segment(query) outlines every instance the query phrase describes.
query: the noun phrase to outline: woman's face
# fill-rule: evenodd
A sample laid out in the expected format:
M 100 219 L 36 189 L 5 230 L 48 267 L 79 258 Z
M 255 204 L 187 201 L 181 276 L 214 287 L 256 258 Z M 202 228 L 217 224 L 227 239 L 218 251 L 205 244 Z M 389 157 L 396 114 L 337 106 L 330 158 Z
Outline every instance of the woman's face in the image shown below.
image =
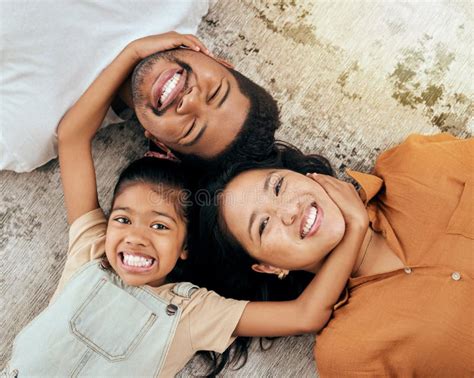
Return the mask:
M 248 253 L 262 264 L 280 269 L 317 271 L 324 258 L 342 239 L 345 231 L 345 223 L 341 211 L 323 188 L 310 178 L 292 171 L 277 169 L 253 169 L 240 174 L 230 182 L 224 191 L 221 204 L 224 221 L 233 236 L 238 240 Z

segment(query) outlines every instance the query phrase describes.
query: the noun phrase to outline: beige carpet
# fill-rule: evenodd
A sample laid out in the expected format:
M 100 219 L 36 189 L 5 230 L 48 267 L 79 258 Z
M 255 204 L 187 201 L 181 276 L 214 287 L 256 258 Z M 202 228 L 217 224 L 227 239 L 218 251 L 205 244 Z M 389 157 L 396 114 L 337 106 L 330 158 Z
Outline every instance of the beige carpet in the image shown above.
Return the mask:
M 469 1 L 443 2 L 307 1 L 220 0 L 216 3 L 201 24 L 199 34 L 211 48 L 236 64 L 237 68 L 271 91 L 281 106 L 283 126 L 277 135 L 309 151 L 316 151 L 329 157 L 340 173 L 345 166 L 369 171 L 376 156 L 386 148 L 398 143 L 412 132 L 430 134 L 447 131 L 461 137 L 471 136 L 474 130 L 473 110 L 474 94 L 472 75 L 473 59 L 471 38 L 473 34 L 473 3 Z M 24 174 L 0 172 L 0 370 L 9 358 L 13 337 L 45 307 L 57 283 L 63 266 L 67 242 L 67 230 L 57 162 L 53 161 L 32 173 Z M 236 372 L 227 370 L 224 375 L 235 377 L 303 377 L 315 375 L 311 352 L 313 340 L 311 336 L 279 339 L 269 351 L 263 352 L 255 347 L 246 366 Z M 101 202 L 107 207 L 116 175 L 127 162 L 140 156 L 146 148 L 140 130 L 135 124 L 124 124 L 102 130 L 94 145 Z M 195 358 L 180 375 L 185 376 L 202 373 L 202 361 Z

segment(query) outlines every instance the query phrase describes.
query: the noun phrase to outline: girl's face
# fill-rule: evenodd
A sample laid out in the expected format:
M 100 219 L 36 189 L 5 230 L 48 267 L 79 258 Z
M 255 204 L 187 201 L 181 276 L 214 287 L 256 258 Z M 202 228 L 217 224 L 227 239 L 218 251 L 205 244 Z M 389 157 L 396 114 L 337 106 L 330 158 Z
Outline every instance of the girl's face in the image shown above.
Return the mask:
M 106 255 L 109 262 L 115 271 L 127 285 L 137 286 L 147 284 L 153 286 L 161 286 L 165 281 L 166 277 L 175 266 L 179 258 L 187 259 L 187 252 L 184 245 L 186 234 L 186 225 L 176 211 L 178 204 L 178 192 L 174 190 L 163 190 L 159 191 L 153 186 L 141 183 L 137 183 L 125 188 L 115 199 L 108 223 L 106 238 Z
M 224 221 L 230 231 L 252 257 L 259 261 L 261 268 L 253 266 L 255 270 L 268 272 L 268 267 L 292 270 L 304 270 L 315 272 L 319 269 L 323 259 L 342 240 L 345 230 L 345 223 L 341 211 L 321 186 L 310 178 L 290 170 L 268 169 L 253 169 L 240 174 L 229 183 L 223 194 L 221 205 Z

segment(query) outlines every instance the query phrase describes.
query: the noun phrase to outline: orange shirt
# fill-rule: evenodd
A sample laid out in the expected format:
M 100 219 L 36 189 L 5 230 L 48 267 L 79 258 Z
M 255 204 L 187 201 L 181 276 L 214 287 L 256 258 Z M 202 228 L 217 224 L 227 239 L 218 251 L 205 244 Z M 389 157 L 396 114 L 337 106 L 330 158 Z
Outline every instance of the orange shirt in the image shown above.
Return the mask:
M 423 376 L 461 377 L 474 376 L 474 191 L 474 140 L 459 140 L 447 134 L 432 136 L 410 136 L 403 144 L 382 154 L 377 161 L 373 175 L 348 172 L 361 186 L 361 196 L 366 202 L 372 228 L 383 235 L 390 247 L 402 261 L 406 268 L 385 273 L 349 279 L 347 298 L 336 305 L 332 319 L 316 338 L 315 355 L 319 372 L 323 377 L 362 376 Z

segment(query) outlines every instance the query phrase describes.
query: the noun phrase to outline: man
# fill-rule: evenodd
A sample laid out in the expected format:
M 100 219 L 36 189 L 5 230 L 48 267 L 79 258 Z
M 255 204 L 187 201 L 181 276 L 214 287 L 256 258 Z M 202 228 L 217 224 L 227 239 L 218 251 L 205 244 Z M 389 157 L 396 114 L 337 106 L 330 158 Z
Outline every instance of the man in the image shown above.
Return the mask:
M 220 59 L 213 58 L 208 55 L 188 49 L 177 49 L 153 54 L 142 61 L 134 70 L 131 86 L 133 98 L 133 105 L 138 119 L 147 131 L 147 136 L 151 137 L 162 149 L 174 151 L 182 160 L 209 168 L 244 159 L 265 157 L 270 151 L 274 141 L 274 134 L 279 125 L 278 109 L 275 101 L 264 89 L 233 69 L 231 65 Z
M 138 38 L 175 29 L 185 33 L 194 33 L 202 17 L 208 10 L 208 0 L 177 2 L 173 0 L 139 1 L 131 4 L 129 0 L 100 3 L 100 7 L 88 2 L 46 2 L 55 6 L 49 6 L 42 2 L 32 2 L 25 8 L 20 2 L 1 2 L 1 13 L 9 16 L 3 18 L 0 40 L 4 41 L 0 48 L 2 54 L 0 84 L 0 170 L 6 169 L 21 172 L 31 171 L 56 157 L 56 128 L 63 115 L 81 95 L 100 72 L 127 43 Z M 194 70 L 189 76 L 187 87 L 201 90 L 201 75 L 197 80 L 195 75 L 206 62 L 211 64 L 209 74 L 215 73 L 222 79 L 226 78 L 223 84 L 238 85 L 238 90 L 229 92 L 229 99 L 239 92 L 247 99 L 240 97 L 240 105 L 247 104 L 244 108 L 234 107 L 231 113 L 227 104 L 222 104 L 218 111 L 213 112 L 211 107 L 200 110 L 199 117 L 190 111 L 187 118 L 195 117 L 197 127 L 194 132 L 203 130 L 203 126 L 207 125 L 199 141 L 193 146 L 179 146 L 176 139 L 178 130 L 184 117 L 177 123 L 173 121 L 168 128 L 164 122 L 156 123 L 143 116 L 139 103 L 136 113 L 145 127 L 182 157 L 189 155 L 192 162 L 221 162 L 238 158 L 258 156 L 262 149 L 253 141 L 260 138 L 271 142 L 276 123 L 269 130 L 258 127 L 260 120 L 266 124 L 266 118 L 259 119 L 259 114 L 266 106 L 266 101 L 253 101 L 256 86 L 232 70 L 228 70 L 209 57 L 194 52 L 192 57 L 180 49 L 170 55 L 176 54 Z M 170 120 L 168 112 L 155 118 L 163 121 Z M 121 121 L 114 117 L 108 117 L 107 123 Z M 272 137 L 265 139 L 258 135 L 264 132 Z M 249 133 L 252 129 L 251 124 L 256 133 L 254 138 Z M 164 16 L 157 22 L 156 14 Z M 142 82 L 147 85 L 152 76 Z M 211 113 L 203 118 L 206 109 Z

